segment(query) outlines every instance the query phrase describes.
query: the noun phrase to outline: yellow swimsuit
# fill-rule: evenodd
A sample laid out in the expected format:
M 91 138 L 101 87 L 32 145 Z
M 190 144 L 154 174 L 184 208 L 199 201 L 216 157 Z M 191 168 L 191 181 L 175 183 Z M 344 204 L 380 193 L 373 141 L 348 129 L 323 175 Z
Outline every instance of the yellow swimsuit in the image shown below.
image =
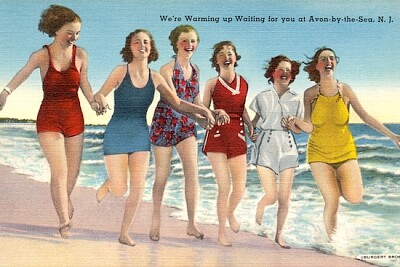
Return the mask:
M 311 121 L 314 126 L 314 129 L 309 138 L 307 149 L 307 163 L 318 162 L 322 162 L 330 164 L 338 163 L 357 158 L 356 147 L 348 125 L 349 119 L 349 111 L 339 91 L 335 96 L 330 97 L 324 96 L 319 93 L 315 101 L 316 101 L 311 117 Z

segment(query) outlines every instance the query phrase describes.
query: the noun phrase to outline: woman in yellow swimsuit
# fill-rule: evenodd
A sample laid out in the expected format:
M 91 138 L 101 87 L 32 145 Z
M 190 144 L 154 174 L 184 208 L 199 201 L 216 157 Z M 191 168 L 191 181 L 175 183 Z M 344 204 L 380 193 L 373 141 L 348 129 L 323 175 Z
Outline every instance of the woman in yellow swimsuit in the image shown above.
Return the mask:
M 310 134 L 307 149 L 307 159 L 316 183 L 324 199 L 325 204 L 323 217 L 327 234 L 330 238 L 335 233 L 340 196 L 350 203 L 361 203 L 363 195 L 363 189 L 361 172 L 357 159 L 356 147 L 349 126 L 349 107 L 351 106 L 358 115 L 367 125 L 390 138 L 400 148 L 400 137 L 392 132 L 369 114 L 364 109 L 350 86 L 335 79 L 334 74 L 338 61 L 336 54 L 332 49 L 324 47 L 317 50 L 315 54 L 306 65 L 304 69 L 309 75 L 310 80 L 317 83 L 313 86 L 307 89 L 304 94 L 304 121 L 299 120 L 296 124 L 304 131 Z

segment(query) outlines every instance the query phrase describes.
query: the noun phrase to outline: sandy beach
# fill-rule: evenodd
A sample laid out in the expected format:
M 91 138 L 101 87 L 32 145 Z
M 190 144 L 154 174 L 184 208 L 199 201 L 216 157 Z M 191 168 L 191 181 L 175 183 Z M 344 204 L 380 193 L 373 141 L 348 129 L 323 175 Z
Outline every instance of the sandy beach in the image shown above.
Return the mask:
M 0 165 L 0 203 L 1 207 L 0 226 L 0 266 L 372 266 L 367 263 L 353 259 L 324 254 L 316 251 L 292 248 L 288 250 L 280 248 L 271 240 L 247 232 L 229 233 L 234 246 L 226 249 L 217 243 L 217 227 L 213 225 L 199 225 L 205 234 L 204 240 L 197 240 L 186 235 L 186 222 L 177 220 L 169 216 L 173 209 L 164 206 L 162 215 L 161 238 L 159 242 L 152 242 L 148 236 L 152 207 L 151 203 L 142 203 L 137 218 L 132 226 L 131 235 L 138 244 L 133 248 L 118 243 L 118 236 L 124 208 L 124 198 L 107 197 L 101 204 L 97 203 L 94 190 L 86 188 L 75 188 L 72 197 L 75 210 L 70 238 L 66 240 L 60 238 L 57 228 L 58 221 L 50 196 L 49 184 L 37 182 L 24 175 L 15 173 L 12 168 Z

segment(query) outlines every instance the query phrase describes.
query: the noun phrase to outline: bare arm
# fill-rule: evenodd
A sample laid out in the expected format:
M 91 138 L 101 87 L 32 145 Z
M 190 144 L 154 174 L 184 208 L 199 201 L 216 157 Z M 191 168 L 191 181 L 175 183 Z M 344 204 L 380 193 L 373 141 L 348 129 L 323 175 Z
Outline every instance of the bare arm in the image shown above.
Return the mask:
M 254 135 L 250 136 L 252 142 L 255 142 L 257 138 L 258 135 L 259 134 L 254 131 L 255 127 L 256 129 L 257 123 L 259 120 L 261 116 L 257 113 L 255 113 L 255 115 L 251 122 L 252 124 L 253 130 L 253 134 Z
M 349 98 L 349 102 L 352 107 L 359 117 L 369 126 L 379 132 L 388 137 L 396 144 L 399 149 L 400 147 L 400 139 L 398 135 L 396 135 L 380 122 L 369 114 L 362 106 L 352 89 L 347 85 L 343 83 L 343 92 L 345 96 Z
M 100 112 L 99 105 L 96 101 L 93 94 L 92 88 L 89 82 L 87 73 L 88 63 L 86 51 L 81 48 L 78 48 L 77 55 L 80 59 L 82 63 L 80 73 L 80 87 L 82 91 L 82 92 L 89 103 L 92 109 L 98 113 Z
M 248 134 L 250 138 L 252 137 L 254 133 L 254 129 L 253 125 L 252 120 L 251 120 L 247 110 L 247 108 L 244 108 L 243 114 L 242 117 L 243 115 L 243 120 L 246 125 L 248 130 Z
M 216 84 L 217 78 L 214 78 L 207 81 L 204 90 L 203 101 L 202 101 L 204 106 L 208 108 L 210 108 L 211 105 L 212 95 Z M 228 114 L 222 109 L 216 109 L 212 112 L 216 115 L 217 123 L 218 125 L 222 125 L 230 122 L 230 118 Z
M 34 70 L 40 67 L 43 63 L 44 62 L 43 57 L 43 50 L 40 50 L 33 53 L 32 53 L 28 61 L 15 75 L 10 81 L 7 85 L 9 91 L 11 92 L 15 90 L 31 75 Z M 0 112 L 6 104 L 6 100 L 10 93 L 3 89 L 0 93 Z
M 172 79 L 175 61 L 172 61 L 168 63 L 161 67 L 160 72 L 161 75 L 164 79 L 171 90 L 175 89 L 175 86 Z M 180 112 L 183 114 L 199 122 L 200 120 L 204 119 L 204 117 L 198 114 L 194 114 L 185 112 Z M 198 101 L 199 96 L 196 96 L 193 102 L 194 104 L 204 106 L 200 101 Z M 204 123 L 199 123 L 202 124 Z
M 124 66 L 117 66 L 111 73 L 100 89 L 94 96 L 100 107 L 100 113 L 102 114 L 106 112 L 109 107 L 108 103 L 106 99 L 107 95 L 116 88 L 120 85 L 126 72 L 126 67 Z
M 304 92 L 304 118 L 303 120 L 299 118 L 295 117 L 294 119 L 294 123 L 303 131 L 307 133 L 311 133 L 313 130 L 313 126 L 311 122 L 312 102 L 316 96 L 315 88 L 311 87 Z
M 207 124 L 205 128 L 210 128 L 214 125 L 215 121 L 213 115 L 208 109 L 180 99 L 176 94 L 176 92 L 170 88 L 165 80 L 158 72 L 152 71 L 152 75 L 153 81 L 157 90 L 159 91 L 161 95 L 173 108 L 182 113 L 194 114 L 198 114 L 202 116 L 207 118 Z M 201 123 L 200 121 L 197 122 Z

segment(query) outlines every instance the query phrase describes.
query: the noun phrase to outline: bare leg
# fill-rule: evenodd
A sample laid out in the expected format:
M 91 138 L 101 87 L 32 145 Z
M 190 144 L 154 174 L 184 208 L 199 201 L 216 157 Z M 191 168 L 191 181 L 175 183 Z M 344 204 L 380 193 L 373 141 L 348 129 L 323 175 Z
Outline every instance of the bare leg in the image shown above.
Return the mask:
M 324 199 L 325 203 L 323 218 L 327 234 L 331 238 L 336 229 L 337 223 L 337 213 L 339 205 L 339 201 L 340 193 L 338 182 L 335 169 L 331 166 L 325 163 L 317 162 L 313 163 L 309 163 L 316 183 Z
M 103 182 L 103 183 L 98 189 L 96 194 L 96 198 L 99 204 L 100 203 L 101 203 L 105 197 L 106 197 L 109 192 L 109 181 L 108 179 Z
M 341 194 L 345 199 L 347 201 L 353 204 L 357 204 L 362 202 L 363 193 L 363 189 L 362 178 L 359 166 L 357 160 L 349 160 L 341 165 L 336 171 L 337 173 L 338 179 L 340 183 Z
M 287 245 L 283 238 L 283 228 L 288 214 L 290 203 L 290 197 L 292 190 L 293 181 L 294 173 L 294 168 L 290 168 L 285 170 L 280 173 L 279 190 L 278 203 L 279 203 L 277 215 L 277 224 L 275 242 L 279 244 L 283 248 L 290 249 L 290 246 Z
M 51 192 L 53 203 L 59 218 L 60 225 L 59 227 L 60 233 L 63 238 L 67 238 L 70 229 L 69 206 L 69 197 L 76 182 L 79 170 L 82 148 L 78 148 L 82 146 L 83 138 L 83 134 L 70 138 L 66 141 L 62 134 L 54 132 L 39 133 L 38 138 L 44 154 L 49 164 L 51 173 Z M 70 159 L 75 155 L 78 159 Z M 69 169 L 72 173 L 69 174 Z
M 199 231 L 197 224 L 195 219 L 199 187 L 198 176 L 198 172 L 197 153 L 198 155 L 197 143 L 195 137 L 191 137 L 179 143 L 176 147 L 181 159 L 183 167 L 185 179 L 185 196 L 187 208 L 188 218 L 187 234 L 195 237 L 199 239 L 203 239 L 204 234 Z
M 120 243 L 125 244 L 131 246 L 135 246 L 134 240 L 130 238 L 129 233 L 130 228 L 133 220 L 136 214 L 143 195 L 145 184 L 145 180 L 147 173 L 150 156 L 150 153 L 146 151 L 142 152 L 136 152 L 130 155 L 129 156 L 129 162 L 130 184 L 130 190 L 125 206 L 125 211 L 123 219 L 122 224 L 119 240 Z
M 242 155 L 229 159 L 228 162 L 232 177 L 232 193 L 230 194 L 228 212 L 228 222 L 229 220 L 231 230 L 236 233 L 240 230 L 240 225 L 237 221 L 236 217 L 234 213 L 243 196 L 245 192 L 246 183 L 247 177 L 247 172 L 246 155 Z
M 166 183 L 170 173 L 171 164 L 171 160 L 173 147 L 169 147 L 153 146 L 154 151 L 155 163 L 155 178 L 153 186 L 152 194 L 153 200 L 153 209 L 152 222 L 150 231 L 149 236 L 151 240 L 156 241 L 160 240 L 160 233 L 161 207 L 163 196 L 165 189 Z
M 207 156 L 211 164 L 216 177 L 218 187 L 217 206 L 217 210 L 219 226 L 218 239 L 219 243 L 224 246 L 228 247 L 232 245 L 228 239 L 225 228 L 226 220 L 228 215 L 228 211 L 229 203 L 228 203 L 230 191 L 231 183 L 229 173 L 229 169 L 226 154 L 222 153 L 214 153 L 208 152 Z
M 264 212 L 265 207 L 273 204 L 277 201 L 278 197 L 276 178 L 275 172 L 268 168 L 261 166 L 257 166 L 259 177 L 261 184 L 263 187 L 264 191 L 264 195 L 259 201 L 257 205 L 256 216 L 256 222 L 260 225 L 261 225 L 263 220 Z
M 72 219 L 74 212 L 74 208 L 71 199 L 71 195 L 74 188 L 76 184 L 78 178 L 81 165 L 83 145 L 84 139 L 84 133 L 70 138 L 65 138 L 65 143 L 67 163 L 68 168 L 67 185 L 68 201 L 69 199 L 68 209 L 69 219 Z

